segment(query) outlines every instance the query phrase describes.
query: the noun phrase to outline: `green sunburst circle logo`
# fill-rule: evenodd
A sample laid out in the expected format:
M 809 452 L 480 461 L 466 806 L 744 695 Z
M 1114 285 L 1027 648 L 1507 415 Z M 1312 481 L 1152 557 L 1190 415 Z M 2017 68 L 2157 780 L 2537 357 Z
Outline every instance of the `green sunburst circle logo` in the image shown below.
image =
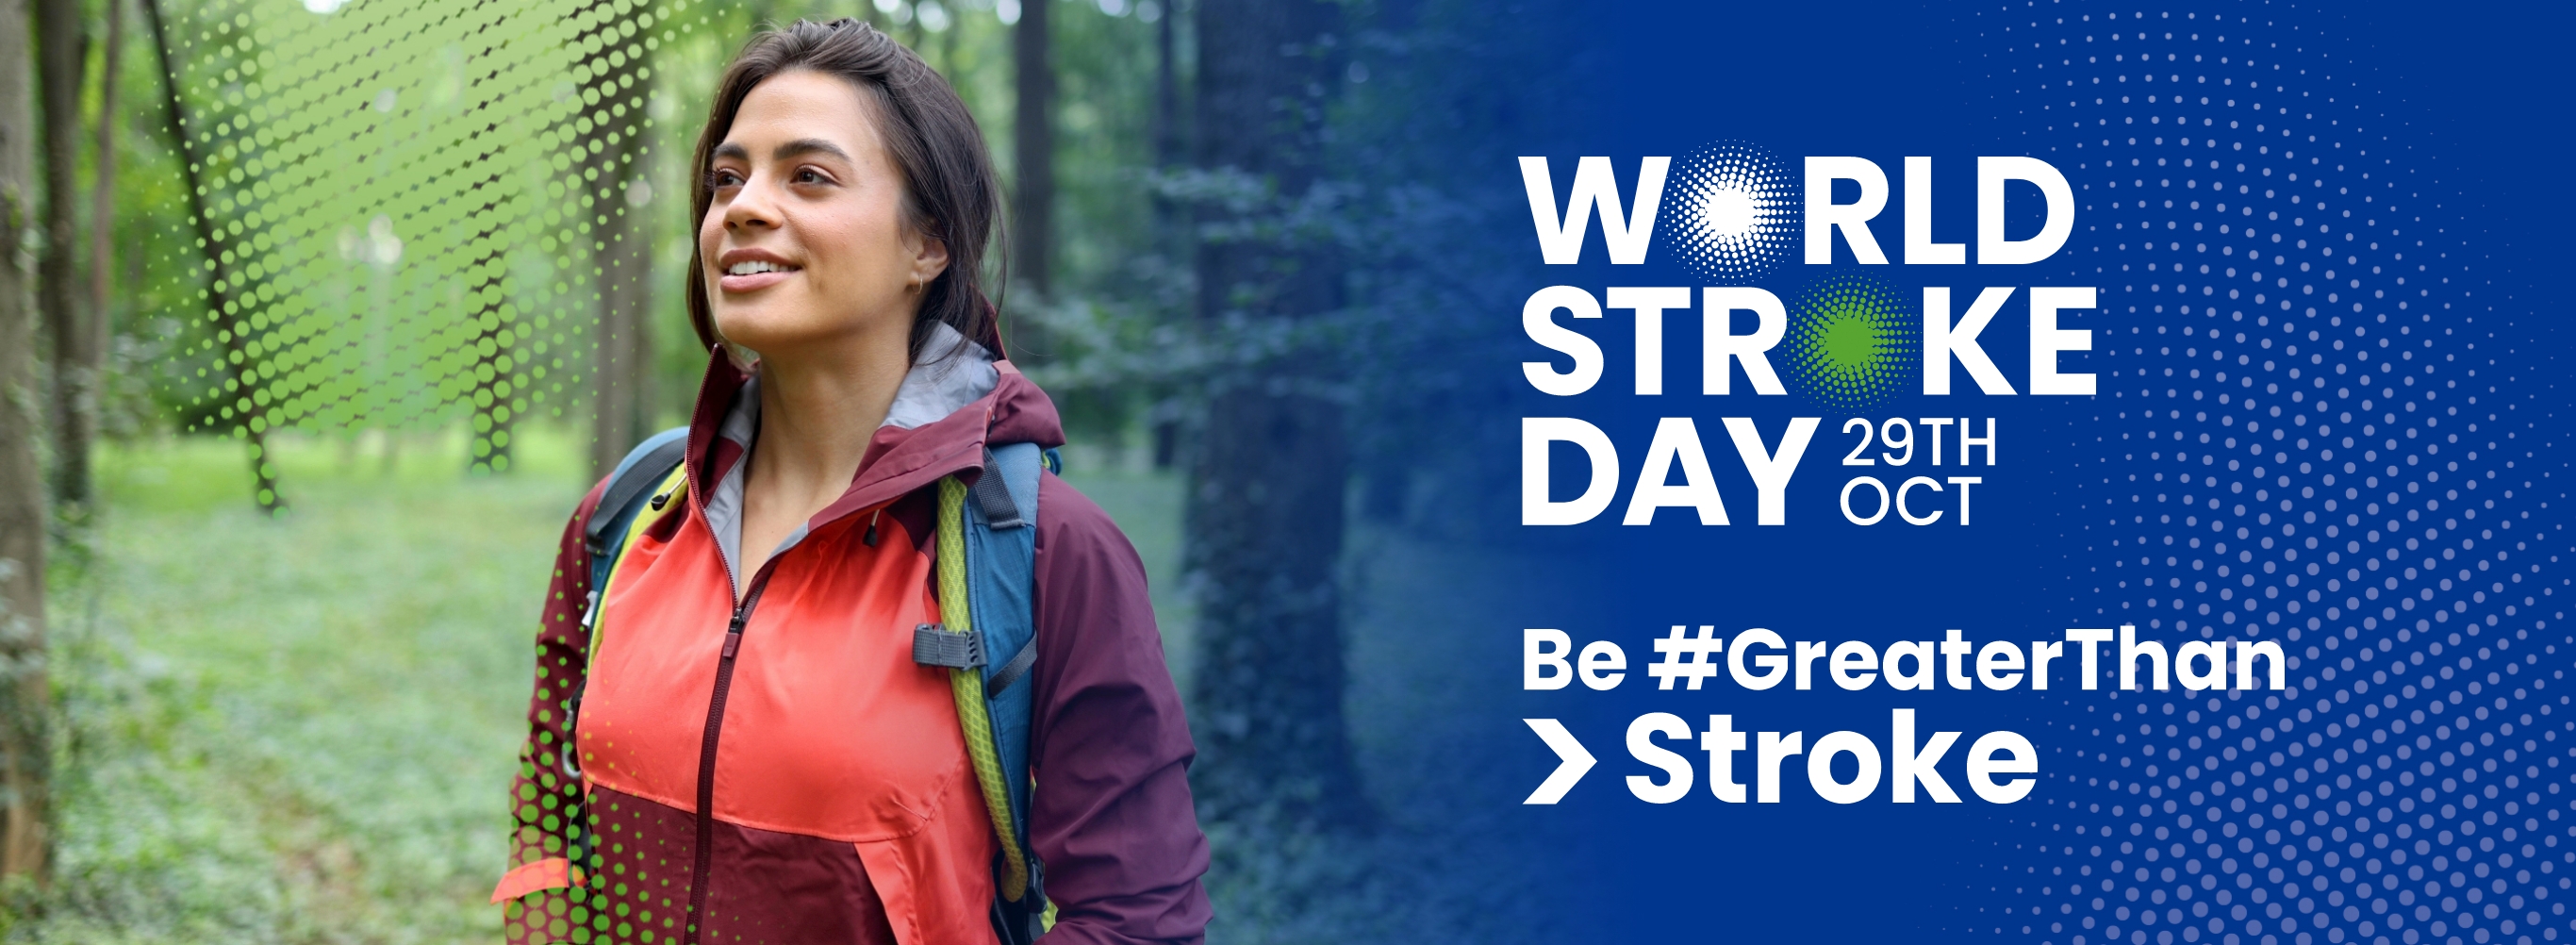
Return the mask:
M 1791 310 L 1791 328 L 1786 343 L 1793 376 L 1805 394 L 1832 408 L 1854 410 L 1871 406 L 1911 381 L 1919 367 L 1919 319 L 1905 297 L 1873 278 L 1858 274 L 1836 274 L 1812 283 Z

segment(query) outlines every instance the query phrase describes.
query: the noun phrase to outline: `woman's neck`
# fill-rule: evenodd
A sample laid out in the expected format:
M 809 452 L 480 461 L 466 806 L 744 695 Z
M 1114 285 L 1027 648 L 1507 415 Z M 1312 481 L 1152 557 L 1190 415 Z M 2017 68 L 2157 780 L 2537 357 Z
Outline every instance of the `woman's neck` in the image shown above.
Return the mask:
M 841 495 L 855 477 L 870 439 L 884 421 L 909 367 L 909 324 L 895 320 L 905 331 L 890 338 L 855 338 L 833 350 L 788 352 L 781 356 L 764 355 L 759 364 L 760 429 L 754 443 L 746 491 L 759 503 L 801 522 Z

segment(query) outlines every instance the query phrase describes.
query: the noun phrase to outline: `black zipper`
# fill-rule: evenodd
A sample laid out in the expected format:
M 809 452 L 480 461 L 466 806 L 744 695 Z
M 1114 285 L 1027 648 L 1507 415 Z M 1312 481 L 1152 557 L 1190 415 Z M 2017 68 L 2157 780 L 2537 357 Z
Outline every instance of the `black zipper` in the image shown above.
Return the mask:
M 714 822 L 712 808 L 717 756 L 723 717 L 736 660 L 746 625 L 764 590 L 769 575 L 786 549 L 776 549 L 753 576 L 747 590 L 730 618 L 712 689 L 707 718 L 703 731 L 696 795 L 697 816 L 688 908 L 682 945 L 701 945 L 711 861 Z M 702 481 L 697 455 L 693 452 L 684 458 L 691 496 L 698 496 L 695 484 Z M 739 581 L 730 558 L 724 560 L 729 579 Z M 696 513 L 704 516 L 703 502 L 697 502 Z M 809 521 L 807 535 L 818 527 Z M 870 535 L 876 530 L 871 519 Z
M 765 562 L 742 601 L 733 612 L 721 651 L 704 728 L 696 786 L 697 815 L 689 902 L 683 945 L 698 945 L 701 939 L 711 862 L 714 821 L 712 807 L 718 744 L 732 677 L 746 624 L 763 593 L 771 568 Z

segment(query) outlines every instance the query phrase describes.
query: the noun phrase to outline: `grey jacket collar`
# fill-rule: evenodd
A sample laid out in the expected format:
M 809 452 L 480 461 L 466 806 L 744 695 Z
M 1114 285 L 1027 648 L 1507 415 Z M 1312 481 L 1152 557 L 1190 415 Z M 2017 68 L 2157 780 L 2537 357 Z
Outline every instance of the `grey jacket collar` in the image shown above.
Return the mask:
M 990 393 L 999 381 L 994 354 L 945 323 L 935 323 L 929 341 L 902 381 L 882 426 L 909 429 L 939 421 Z M 744 494 L 760 417 L 759 379 L 757 371 L 738 391 L 717 433 L 740 448 L 742 460 L 732 464 L 704 502 L 709 527 L 713 530 L 729 571 L 737 585 L 750 576 L 740 573 L 740 548 Z M 801 524 L 770 554 L 774 559 L 806 537 L 808 527 Z

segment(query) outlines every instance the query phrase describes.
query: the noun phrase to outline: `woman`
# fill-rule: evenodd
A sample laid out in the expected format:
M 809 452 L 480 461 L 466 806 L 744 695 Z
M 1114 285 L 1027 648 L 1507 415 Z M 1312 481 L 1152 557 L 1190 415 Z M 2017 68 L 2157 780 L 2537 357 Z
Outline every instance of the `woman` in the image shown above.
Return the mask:
M 915 630 L 937 631 L 942 603 L 934 587 L 942 491 L 983 476 L 991 446 L 1062 442 L 1052 402 L 1008 364 L 978 276 L 999 191 L 981 133 L 951 87 L 911 52 L 863 23 L 799 23 L 757 36 L 727 70 L 697 149 L 693 209 L 701 222 L 688 299 L 692 324 L 711 352 L 674 491 L 636 524 L 595 607 L 582 526 L 602 498 L 595 488 L 567 529 L 538 642 L 538 675 L 515 804 L 513 867 L 496 890 L 512 942 L 1019 942 L 1051 924 L 1049 939 L 1090 942 L 1198 941 L 1210 910 L 1198 880 L 1208 862 L 1185 777 L 1193 752 L 1132 547 L 1100 509 L 1052 475 L 1040 476 L 1037 495 L 1026 837 L 1053 921 L 1025 910 L 1036 901 L 1006 866 L 1018 859 L 982 794 L 949 670 L 915 662 Z

